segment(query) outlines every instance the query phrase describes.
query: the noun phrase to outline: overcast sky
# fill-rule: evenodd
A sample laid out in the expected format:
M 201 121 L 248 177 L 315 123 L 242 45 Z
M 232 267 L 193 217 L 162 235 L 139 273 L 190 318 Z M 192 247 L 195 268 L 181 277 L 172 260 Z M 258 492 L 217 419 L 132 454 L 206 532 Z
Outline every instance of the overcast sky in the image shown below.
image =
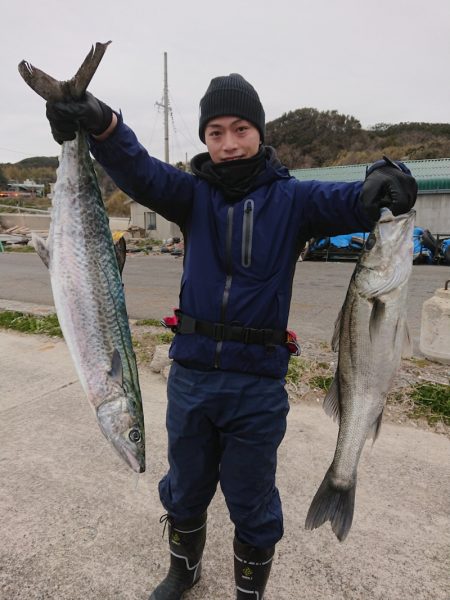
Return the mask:
M 163 159 L 163 115 L 155 105 L 163 96 L 163 52 L 168 52 L 169 87 L 174 127 L 170 131 L 170 162 L 191 157 L 205 148 L 198 138 L 198 104 L 212 77 L 238 71 L 255 86 L 265 108 L 267 121 L 277 118 L 285 112 L 303 107 L 331 110 L 354 116 L 365 128 L 380 122 L 397 123 L 403 121 L 450 122 L 450 0 L 278 0 L 274 2 L 250 0 L 199 1 L 163 0 L 79 0 L 67 3 L 60 0 L 42 0 L 38 2 L 3 2 L 1 14 L 2 18 L 0 60 L 0 162 L 16 162 L 29 156 L 56 156 L 60 149 L 52 139 L 45 115 L 44 101 L 27 87 L 18 74 L 17 65 L 23 58 L 58 79 L 70 79 L 95 41 L 112 41 L 90 86 L 91 92 L 114 108 L 122 110 L 125 120 L 152 154 Z

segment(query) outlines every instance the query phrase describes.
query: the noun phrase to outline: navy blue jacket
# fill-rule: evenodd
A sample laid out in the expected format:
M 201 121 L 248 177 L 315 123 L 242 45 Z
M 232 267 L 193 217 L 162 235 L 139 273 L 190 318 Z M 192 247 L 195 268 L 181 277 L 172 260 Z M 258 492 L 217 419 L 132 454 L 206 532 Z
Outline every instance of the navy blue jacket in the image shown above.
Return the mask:
M 267 160 L 267 167 L 258 177 L 257 188 L 238 201 L 228 203 L 220 191 L 202 178 L 179 170 L 150 156 L 131 130 L 119 118 L 119 124 L 111 136 L 101 143 L 91 140 L 91 152 L 119 187 L 133 199 L 179 225 L 185 238 L 185 253 L 180 295 L 181 311 L 197 319 L 255 328 L 285 330 L 287 326 L 295 267 L 302 244 L 310 238 L 370 230 L 373 224 L 365 215 L 358 200 L 362 182 L 345 183 L 296 180 L 278 161 Z M 290 354 L 285 346 L 268 347 L 231 341 L 219 341 L 197 334 L 176 334 L 169 353 L 173 359 L 202 368 L 216 368 L 280 378 L 285 377 Z

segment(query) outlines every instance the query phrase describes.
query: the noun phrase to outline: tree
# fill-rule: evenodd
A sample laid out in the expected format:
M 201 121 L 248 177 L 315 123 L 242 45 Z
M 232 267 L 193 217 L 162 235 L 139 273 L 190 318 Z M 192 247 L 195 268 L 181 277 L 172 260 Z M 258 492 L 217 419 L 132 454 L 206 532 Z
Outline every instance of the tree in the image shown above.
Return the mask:
M 7 187 L 7 183 L 8 181 L 1 168 L 0 166 L 0 189 L 6 189 Z
M 291 168 L 302 166 L 305 161 L 309 166 L 322 166 L 333 160 L 337 154 L 363 135 L 360 122 L 352 116 L 339 114 L 336 110 L 326 111 L 319 111 L 313 108 L 302 108 L 284 114 L 279 118 L 267 124 L 266 131 L 266 142 L 278 149 L 283 146 L 283 155 L 280 154 L 280 159 Z

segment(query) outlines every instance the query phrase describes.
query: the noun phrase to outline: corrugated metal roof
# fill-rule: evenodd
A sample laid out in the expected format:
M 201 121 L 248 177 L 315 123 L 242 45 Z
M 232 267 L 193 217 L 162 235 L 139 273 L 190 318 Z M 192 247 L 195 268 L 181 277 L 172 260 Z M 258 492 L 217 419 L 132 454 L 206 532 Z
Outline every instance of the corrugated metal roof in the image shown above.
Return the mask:
M 431 193 L 450 192 L 450 158 L 404 161 L 418 182 L 419 192 L 426 193 Z M 303 169 L 295 169 L 290 171 L 291 175 L 301 180 L 342 181 L 351 181 L 364 180 L 366 169 L 371 163 L 364 164 Z

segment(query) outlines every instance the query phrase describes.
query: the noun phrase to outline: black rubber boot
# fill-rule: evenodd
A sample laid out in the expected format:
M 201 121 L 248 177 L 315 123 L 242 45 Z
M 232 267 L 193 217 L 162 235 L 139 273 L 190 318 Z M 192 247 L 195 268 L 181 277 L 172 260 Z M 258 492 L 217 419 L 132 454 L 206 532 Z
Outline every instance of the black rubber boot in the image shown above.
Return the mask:
M 264 593 L 271 569 L 275 546 L 268 548 L 258 548 L 242 543 L 235 537 L 233 542 L 234 550 L 234 567 L 236 587 L 236 600 L 263 600 Z
M 152 593 L 149 600 L 180 600 L 185 592 L 196 584 L 200 578 L 201 572 L 201 560 L 206 538 L 206 512 L 197 518 L 175 523 L 171 517 L 167 516 L 169 531 L 170 565 L 167 576 L 156 588 Z

